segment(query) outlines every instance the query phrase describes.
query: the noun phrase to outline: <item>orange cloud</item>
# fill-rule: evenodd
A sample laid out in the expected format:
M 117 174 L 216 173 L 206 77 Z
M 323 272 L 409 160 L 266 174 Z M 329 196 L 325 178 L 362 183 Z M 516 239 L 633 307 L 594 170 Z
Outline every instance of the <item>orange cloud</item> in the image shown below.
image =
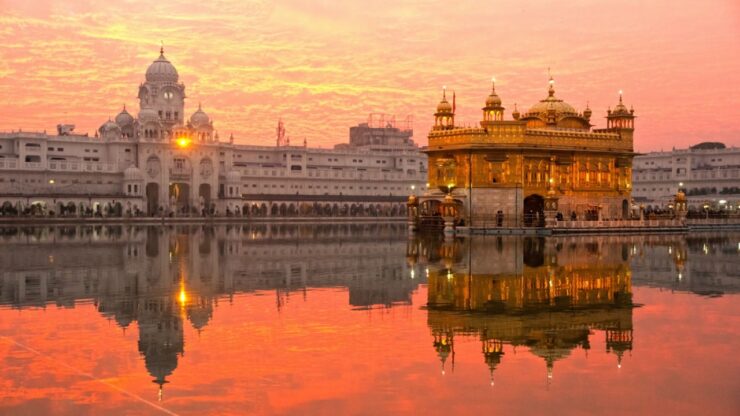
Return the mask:
M 616 100 L 616 91 L 624 89 L 626 102 L 635 106 L 638 117 L 636 148 L 641 151 L 693 144 L 701 140 L 720 140 L 740 146 L 740 126 L 735 115 L 736 85 L 740 85 L 740 51 L 735 44 L 740 35 L 740 8 L 729 0 L 703 7 L 671 1 L 631 2 L 612 0 L 596 3 L 584 0 L 555 5 L 551 1 L 523 2 L 508 0 L 485 6 L 477 1 L 413 1 L 341 2 L 286 0 L 148 2 L 133 0 L 102 5 L 98 2 L 45 0 L 32 2 L 4 1 L 0 28 L 0 129 L 50 129 L 60 121 L 77 123 L 78 130 L 92 132 L 125 103 L 135 108 L 137 87 L 149 62 L 156 58 L 160 40 L 164 40 L 167 56 L 177 67 L 186 86 L 191 110 L 201 101 L 213 117 L 222 138 L 233 132 L 240 143 L 271 144 L 278 117 L 286 121 L 289 136 L 308 139 L 310 145 L 330 146 L 347 140 L 348 127 L 364 120 L 371 111 L 415 115 L 415 139 L 424 145 L 442 84 L 456 90 L 460 122 L 477 124 L 491 75 L 498 77 L 497 89 L 509 114 L 515 101 L 523 111 L 546 94 L 546 68 L 552 67 L 559 96 L 580 109 L 589 101 L 597 121 Z

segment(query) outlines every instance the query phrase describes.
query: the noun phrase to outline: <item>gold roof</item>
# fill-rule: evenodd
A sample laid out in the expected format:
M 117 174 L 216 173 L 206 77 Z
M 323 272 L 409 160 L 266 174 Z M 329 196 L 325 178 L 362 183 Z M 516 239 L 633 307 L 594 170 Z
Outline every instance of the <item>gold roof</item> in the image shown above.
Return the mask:
M 554 80 L 550 77 L 550 85 L 548 91 L 548 97 L 540 101 L 536 104 L 532 106 L 526 114 L 528 116 L 547 116 L 549 111 L 554 111 L 556 116 L 559 117 L 566 115 L 578 115 L 577 111 L 569 104 L 555 97 Z

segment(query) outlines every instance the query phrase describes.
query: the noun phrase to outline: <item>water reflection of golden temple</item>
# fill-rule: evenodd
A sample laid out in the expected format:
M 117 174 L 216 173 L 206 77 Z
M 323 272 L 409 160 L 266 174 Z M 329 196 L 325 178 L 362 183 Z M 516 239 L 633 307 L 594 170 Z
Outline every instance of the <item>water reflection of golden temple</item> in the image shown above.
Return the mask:
M 453 355 L 456 336 L 477 336 L 480 340 L 484 362 L 488 365 L 493 383 L 493 371 L 501 363 L 505 345 L 524 346 L 545 361 L 548 379 L 552 378 L 554 362 L 567 356 L 576 348 L 591 349 L 590 338 L 594 331 L 605 331 L 606 351 L 614 354 L 619 367 L 624 353 L 632 349 L 632 312 L 631 275 L 629 264 L 620 251 L 604 249 L 598 239 L 585 244 L 566 244 L 555 239 L 511 237 L 448 240 L 420 240 L 411 242 L 410 252 L 424 258 L 428 272 L 428 324 L 434 338 L 434 345 L 444 370 L 447 359 Z

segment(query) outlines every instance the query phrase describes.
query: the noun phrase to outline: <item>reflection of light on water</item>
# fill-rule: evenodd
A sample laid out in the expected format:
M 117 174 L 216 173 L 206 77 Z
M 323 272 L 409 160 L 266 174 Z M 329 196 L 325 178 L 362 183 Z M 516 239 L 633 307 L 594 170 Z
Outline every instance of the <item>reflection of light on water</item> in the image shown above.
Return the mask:
M 704 254 L 708 254 L 708 247 L 705 243 L 703 246 L 703 250 Z
M 681 281 L 682 279 L 682 274 L 680 271 L 678 274 L 678 280 Z
M 415 273 L 413 269 L 410 272 L 410 278 L 413 279 L 415 278 Z
M 668 253 L 671 254 L 672 254 L 672 247 L 669 246 L 668 249 Z

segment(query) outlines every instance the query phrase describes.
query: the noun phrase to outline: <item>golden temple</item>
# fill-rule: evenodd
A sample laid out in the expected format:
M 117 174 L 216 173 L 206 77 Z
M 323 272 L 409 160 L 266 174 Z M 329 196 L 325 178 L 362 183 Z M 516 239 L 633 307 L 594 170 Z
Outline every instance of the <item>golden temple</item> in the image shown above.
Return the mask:
M 482 109 L 481 127 L 462 127 L 455 124 L 455 111 L 444 92 L 435 114 L 435 123 L 428 137 L 428 191 L 419 197 L 411 196 L 408 204 L 418 225 L 441 225 L 442 217 L 453 217 L 456 224 L 473 226 L 485 222 L 508 227 L 545 226 L 547 221 L 562 219 L 626 219 L 630 216 L 631 173 L 633 152 L 634 110 L 626 108 L 620 91 L 618 106 L 607 111 L 607 127 L 602 129 L 592 129 L 592 110 L 587 106 L 581 113 L 555 95 L 554 81 L 550 76 L 548 95 L 522 114 L 515 105 L 511 120 L 505 120 L 501 97 L 497 94 L 494 83 Z

